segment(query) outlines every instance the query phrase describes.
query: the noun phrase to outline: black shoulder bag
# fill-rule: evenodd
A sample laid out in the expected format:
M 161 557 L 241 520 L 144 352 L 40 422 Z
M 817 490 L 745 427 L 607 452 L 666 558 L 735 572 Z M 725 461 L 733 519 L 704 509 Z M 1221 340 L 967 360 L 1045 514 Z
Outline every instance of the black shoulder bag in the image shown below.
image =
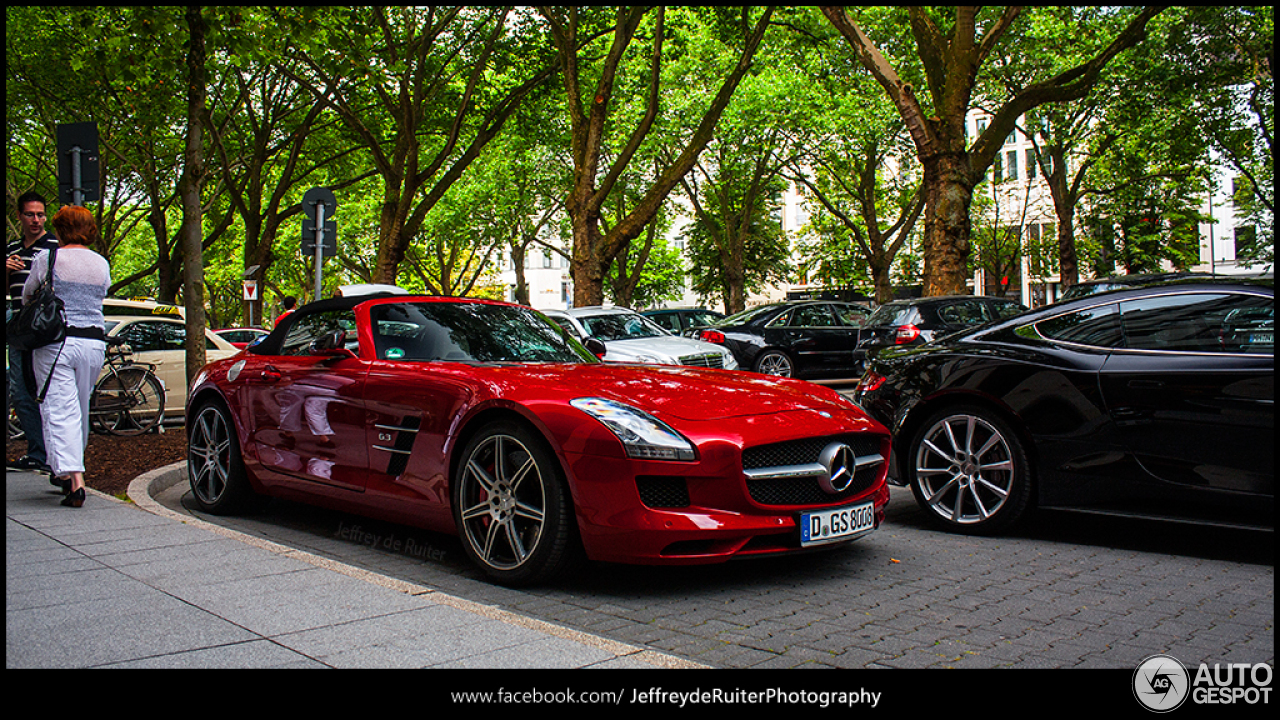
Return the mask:
M 28 302 L 24 303 L 17 314 L 10 319 L 6 328 L 7 342 L 18 351 L 27 351 L 60 342 L 66 337 L 66 325 L 63 301 L 55 295 L 53 288 L 53 279 L 57 248 L 50 249 L 47 275 Z
M 23 304 L 19 312 L 12 317 L 6 327 L 7 342 L 25 356 L 24 369 L 28 385 L 37 402 L 43 403 L 52 378 L 52 366 L 61 355 L 61 346 L 39 393 L 35 394 L 33 368 L 31 356 L 34 349 L 58 343 L 65 343 L 67 332 L 63 301 L 54 294 L 53 284 L 57 247 L 50 249 L 47 275 L 28 302 Z

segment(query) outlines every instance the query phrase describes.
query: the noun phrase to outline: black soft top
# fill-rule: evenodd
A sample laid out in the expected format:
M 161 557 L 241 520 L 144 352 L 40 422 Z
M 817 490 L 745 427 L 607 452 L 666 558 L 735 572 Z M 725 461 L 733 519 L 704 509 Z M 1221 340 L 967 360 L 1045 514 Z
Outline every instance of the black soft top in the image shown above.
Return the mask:
M 324 299 L 303 305 L 288 315 L 274 327 L 272 331 L 259 342 L 249 347 L 247 351 L 254 354 L 277 355 L 290 328 L 298 319 L 313 314 L 338 310 L 349 310 L 360 304 L 374 299 L 392 297 L 403 299 L 411 296 L 383 292 L 355 296 Z

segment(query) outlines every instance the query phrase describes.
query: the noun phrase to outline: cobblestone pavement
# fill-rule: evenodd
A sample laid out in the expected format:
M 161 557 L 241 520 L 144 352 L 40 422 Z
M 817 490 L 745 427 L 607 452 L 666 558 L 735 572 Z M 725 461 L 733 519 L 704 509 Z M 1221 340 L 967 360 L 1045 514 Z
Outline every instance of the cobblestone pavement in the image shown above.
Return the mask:
M 1001 538 L 971 538 L 939 532 L 929 527 L 907 491 L 895 487 L 886 525 L 857 543 L 806 556 L 689 569 L 592 565 L 582 575 L 552 587 L 516 590 L 489 585 L 471 568 L 455 538 L 278 501 L 256 517 L 204 519 L 397 578 L 545 621 L 722 668 L 844 667 L 849 668 L 1133 668 L 1152 653 L 1169 653 L 1185 663 L 1274 663 L 1274 534 L 1120 520 L 1065 513 L 1039 513 L 1029 529 Z M 162 504 L 190 512 L 185 483 L 158 495 Z

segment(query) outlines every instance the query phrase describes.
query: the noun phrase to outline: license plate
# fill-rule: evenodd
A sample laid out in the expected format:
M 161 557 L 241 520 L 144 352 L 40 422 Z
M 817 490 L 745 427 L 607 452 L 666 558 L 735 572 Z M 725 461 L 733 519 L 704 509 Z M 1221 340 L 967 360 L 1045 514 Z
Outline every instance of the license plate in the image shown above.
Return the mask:
M 1261 333 L 1259 334 L 1251 334 L 1249 340 L 1251 344 L 1257 344 L 1274 345 L 1274 333 Z
M 868 502 L 858 505 L 811 513 L 805 513 L 800 515 L 801 535 L 801 546 L 808 546 L 848 539 L 871 531 L 875 526 L 873 503 Z

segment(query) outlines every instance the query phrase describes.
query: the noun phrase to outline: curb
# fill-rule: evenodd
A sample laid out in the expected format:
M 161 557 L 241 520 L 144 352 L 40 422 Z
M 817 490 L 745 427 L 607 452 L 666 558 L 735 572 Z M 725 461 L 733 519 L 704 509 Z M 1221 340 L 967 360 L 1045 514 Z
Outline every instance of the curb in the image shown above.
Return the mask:
M 415 596 L 429 595 L 438 603 L 494 620 L 575 642 L 623 657 L 641 661 L 658 668 L 673 669 L 708 669 L 704 665 L 651 650 L 603 638 L 513 613 L 502 609 L 452 596 L 424 586 L 388 577 L 337 561 L 223 527 L 192 516 L 173 511 L 154 500 L 154 495 L 186 481 L 186 462 L 180 462 L 144 473 L 133 480 L 126 491 L 129 499 L 144 511 L 203 529 L 234 540 L 382 587 Z

